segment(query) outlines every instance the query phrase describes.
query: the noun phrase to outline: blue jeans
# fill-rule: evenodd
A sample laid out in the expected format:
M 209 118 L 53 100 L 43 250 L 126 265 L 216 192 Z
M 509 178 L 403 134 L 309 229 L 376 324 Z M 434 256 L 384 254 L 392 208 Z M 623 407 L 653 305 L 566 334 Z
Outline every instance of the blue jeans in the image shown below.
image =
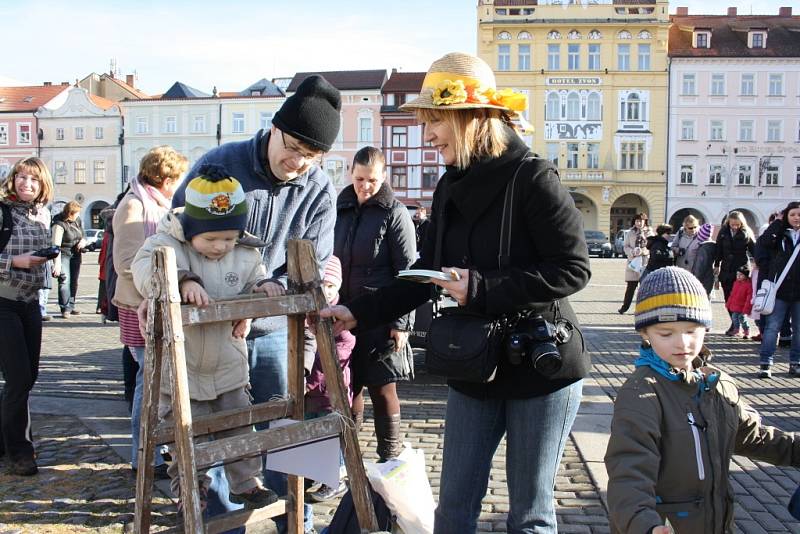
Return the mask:
M 132 440 L 131 449 L 131 464 L 134 469 L 138 468 L 138 455 L 140 432 L 140 423 L 143 393 L 143 372 L 145 353 L 145 347 L 129 347 L 134 358 L 139 366 L 136 375 L 136 383 L 134 392 L 131 416 L 131 436 Z M 160 465 L 164 463 L 164 460 L 159 449 L 155 450 L 155 465 Z
M 791 314 L 792 332 L 792 336 L 790 352 L 790 364 L 800 364 L 800 328 L 796 328 L 800 323 L 800 301 L 789 302 L 780 299 L 776 299 L 774 308 L 772 313 L 766 316 L 766 327 L 762 335 L 762 340 L 760 350 L 760 363 L 763 365 L 773 365 L 773 357 L 777 344 L 779 331 L 784 323 L 784 319 L 787 314 Z
M 47 304 L 49 299 L 49 295 L 50 289 L 48 288 L 38 289 L 38 300 L 40 312 L 41 316 L 43 317 L 47 316 Z
M 743 313 L 739 312 L 731 312 L 732 329 L 735 333 L 742 330 L 745 335 L 749 335 L 750 327 L 747 315 Z
M 506 435 L 506 472 L 510 506 L 506 529 L 510 533 L 557 533 L 557 526 L 554 502 L 554 488 L 556 476 L 565 445 L 580 404 L 583 382 L 579 381 L 549 395 L 527 399 L 512 400 L 494 399 L 475 399 L 450 389 L 447 402 L 442 470 L 441 474 L 439 502 L 435 515 L 434 534 L 460 534 L 476 532 L 482 499 L 486 493 L 493 457 L 502 437 Z
M 75 305 L 75 300 L 77 292 L 78 279 L 80 271 L 82 260 L 81 254 L 69 255 L 62 252 L 61 265 L 61 275 L 58 279 L 58 299 L 61 312 L 74 310 Z

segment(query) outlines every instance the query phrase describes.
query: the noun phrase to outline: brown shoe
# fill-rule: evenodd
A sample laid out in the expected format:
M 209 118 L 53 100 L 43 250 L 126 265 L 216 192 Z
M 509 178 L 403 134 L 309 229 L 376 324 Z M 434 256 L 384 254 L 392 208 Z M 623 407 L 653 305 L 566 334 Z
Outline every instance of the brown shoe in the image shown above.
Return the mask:
M 20 459 L 12 460 L 8 467 L 8 473 L 12 475 L 23 476 L 32 476 L 38 474 L 38 466 L 33 458 L 22 458 Z
M 79 315 L 82 313 L 78 310 L 73 309 L 72 311 L 71 309 L 69 313 L 72 315 Z
M 68 319 L 69 317 L 69 312 L 67 311 L 61 311 L 60 313 L 60 317 L 63 319 Z

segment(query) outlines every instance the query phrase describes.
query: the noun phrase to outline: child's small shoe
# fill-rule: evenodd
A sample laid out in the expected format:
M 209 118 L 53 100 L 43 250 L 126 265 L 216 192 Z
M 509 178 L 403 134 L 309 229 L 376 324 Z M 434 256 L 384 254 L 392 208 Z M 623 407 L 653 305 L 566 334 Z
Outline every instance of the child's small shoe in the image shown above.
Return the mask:
M 796 376 L 800 375 L 800 364 L 790 364 L 789 369 L 789 375 Z
M 742 339 L 746 340 L 750 338 L 749 331 L 747 330 L 745 330 L 742 335 Z
M 772 377 L 770 367 L 769 365 L 761 365 L 760 367 L 760 371 L 758 375 L 759 378 L 764 378 L 768 379 Z
M 244 504 L 244 508 L 248 510 L 252 510 L 264 507 L 278 501 L 278 495 L 273 491 L 259 485 L 247 491 L 237 494 L 232 492 L 228 495 L 230 501 L 237 504 Z

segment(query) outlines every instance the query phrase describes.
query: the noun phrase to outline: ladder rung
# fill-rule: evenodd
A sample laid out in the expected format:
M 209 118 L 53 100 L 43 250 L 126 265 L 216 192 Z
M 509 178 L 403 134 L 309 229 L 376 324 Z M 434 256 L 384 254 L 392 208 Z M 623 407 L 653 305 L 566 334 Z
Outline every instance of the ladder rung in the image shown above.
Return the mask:
M 238 510 L 221 514 L 210 519 L 205 523 L 206 527 L 205 534 L 215 534 L 229 530 L 241 526 L 252 526 L 265 520 L 285 514 L 287 508 L 285 498 L 280 500 L 266 507 L 254 510 Z M 179 524 L 174 527 L 165 530 L 159 531 L 159 534 L 176 534 L 185 532 L 183 524 Z
M 200 444 L 195 444 L 195 459 L 197 469 L 205 469 L 219 462 L 228 463 L 244 458 L 251 457 L 267 452 L 294 448 L 304 444 L 332 437 L 338 437 L 342 430 L 342 421 L 340 416 L 336 414 L 331 414 L 323 417 L 306 421 L 300 421 L 287 425 L 246 434 L 224 438 Z
M 307 293 L 293 294 L 276 297 L 267 297 L 260 294 L 243 295 L 228 299 L 214 301 L 204 308 L 188 305 L 181 306 L 182 321 L 184 325 L 195 325 L 207 323 L 273 316 L 300 314 L 316 311 L 316 306 L 313 297 Z
M 295 402 L 290 398 L 261 403 L 251 406 L 218 412 L 210 415 L 202 416 L 193 419 L 192 424 L 193 433 L 195 437 L 235 428 L 253 425 L 258 423 L 287 417 L 291 413 Z M 157 428 L 155 439 L 156 444 L 167 444 L 174 441 L 174 427 L 162 422 Z

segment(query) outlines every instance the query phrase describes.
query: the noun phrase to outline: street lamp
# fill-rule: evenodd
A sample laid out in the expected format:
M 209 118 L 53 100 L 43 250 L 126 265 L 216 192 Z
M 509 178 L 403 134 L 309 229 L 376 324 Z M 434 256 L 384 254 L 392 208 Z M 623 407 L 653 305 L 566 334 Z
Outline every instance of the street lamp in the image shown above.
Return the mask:
M 738 153 L 738 148 L 734 146 L 732 153 L 723 146 L 722 151 L 723 155 L 727 155 L 728 164 L 727 166 L 725 190 L 725 217 L 730 211 L 730 203 L 731 189 L 734 177 L 733 174 L 736 163 L 735 157 Z

